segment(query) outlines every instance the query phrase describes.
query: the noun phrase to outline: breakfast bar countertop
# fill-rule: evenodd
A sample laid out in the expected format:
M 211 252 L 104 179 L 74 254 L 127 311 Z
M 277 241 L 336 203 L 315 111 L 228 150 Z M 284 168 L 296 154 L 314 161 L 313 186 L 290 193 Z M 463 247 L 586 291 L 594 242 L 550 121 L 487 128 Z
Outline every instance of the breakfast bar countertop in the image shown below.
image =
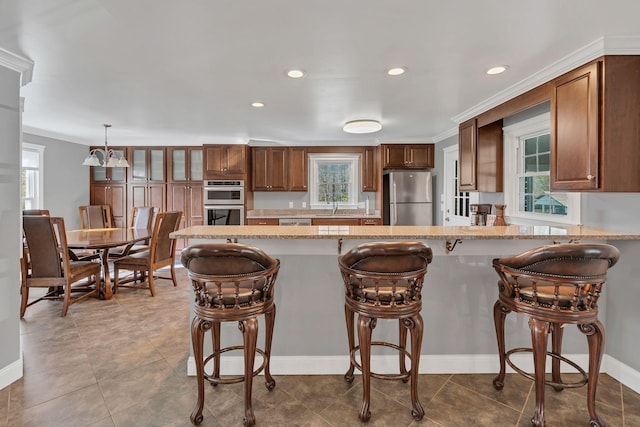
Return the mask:
M 346 226 L 330 225 L 308 226 L 195 226 L 175 231 L 169 235 L 173 238 L 211 239 L 241 238 L 246 239 L 348 239 L 352 240 L 371 239 L 418 239 L 451 240 L 455 239 L 468 240 L 520 240 L 524 239 L 535 240 L 640 240 L 640 233 L 613 231 L 601 228 L 581 226 L 530 226 L 520 225 L 498 226 Z
M 369 218 L 381 219 L 380 210 L 370 210 L 368 214 L 365 209 L 339 209 L 334 213 L 332 209 L 256 209 L 247 211 L 247 219 L 288 218 Z

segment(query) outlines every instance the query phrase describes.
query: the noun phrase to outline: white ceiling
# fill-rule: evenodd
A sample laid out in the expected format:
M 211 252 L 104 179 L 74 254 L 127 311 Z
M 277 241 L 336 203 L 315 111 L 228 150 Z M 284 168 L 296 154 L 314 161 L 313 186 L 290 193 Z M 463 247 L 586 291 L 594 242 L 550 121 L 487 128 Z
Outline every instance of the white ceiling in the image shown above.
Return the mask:
M 550 65 L 605 36 L 640 36 L 640 0 L 447 0 L 182 0 L 0 0 L 0 47 L 35 61 L 32 81 L 21 89 L 26 103 L 22 122 L 26 131 L 86 144 L 100 144 L 103 139 L 103 122 L 114 125 L 108 132 L 110 145 L 183 145 L 209 143 L 246 143 L 249 139 L 291 144 L 371 143 L 401 141 L 437 141 L 458 125 L 451 119 L 514 87 Z M 341 130 L 344 122 L 362 117 L 381 120 L 384 130 L 370 135 L 348 135 Z M 511 68 L 500 76 L 487 76 L 483 71 L 496 64 L 507 64 Z M 288 68 L 303 68 L 308 74 L 297 81 L 284 76 Z M 391 66 L 407 66 L 407 74 L 389 78 L 384 71 Z M 262 110 L 249 106 L 255 100 L 267 104 Z

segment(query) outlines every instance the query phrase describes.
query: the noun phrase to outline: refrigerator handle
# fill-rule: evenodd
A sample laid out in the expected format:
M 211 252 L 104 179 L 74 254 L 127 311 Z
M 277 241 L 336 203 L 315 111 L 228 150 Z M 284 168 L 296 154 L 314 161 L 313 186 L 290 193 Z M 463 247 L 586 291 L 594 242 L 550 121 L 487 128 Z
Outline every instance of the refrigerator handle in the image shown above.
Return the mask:
M 391 225 L 397 225 L 397 205 L 396 192 L 396 190 L 397 192 L 395 180 L 393 183 L 392 200 L 392 204 L 393 208 L 392 211 Z

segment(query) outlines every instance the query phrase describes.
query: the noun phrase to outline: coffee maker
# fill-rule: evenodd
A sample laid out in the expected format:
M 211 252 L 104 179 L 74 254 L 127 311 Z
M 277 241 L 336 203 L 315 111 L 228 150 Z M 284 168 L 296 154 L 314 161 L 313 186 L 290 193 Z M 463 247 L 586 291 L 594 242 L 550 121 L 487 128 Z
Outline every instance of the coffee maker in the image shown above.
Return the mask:
M 476 225 L 483 226 L 487 225 L 487 215 L 491 215 L 492 205 L 490 204 L 470 204 L 471 221 L 471 225 Z

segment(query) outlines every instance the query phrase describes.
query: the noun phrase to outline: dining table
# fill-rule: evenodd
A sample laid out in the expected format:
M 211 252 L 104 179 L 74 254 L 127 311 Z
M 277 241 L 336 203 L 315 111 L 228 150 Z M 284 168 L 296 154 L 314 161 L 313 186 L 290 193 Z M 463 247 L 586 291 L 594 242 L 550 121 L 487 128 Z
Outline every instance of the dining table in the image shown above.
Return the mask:
M 101 228 L 97 229 L 91 229 L 69 230 L 66 233 L 68 249 L 93 249 L 98 252 L 102 266 L 103 283 L 104 289 L 100 291 L 100 297 L 104 299 L 110 299 L 113 292 L 109 269 L 109 250 L 116 247 L 124 246 L 129 248 L 136 243 L 150 239 L 152 235 L 152 229 L 134 228 Z

